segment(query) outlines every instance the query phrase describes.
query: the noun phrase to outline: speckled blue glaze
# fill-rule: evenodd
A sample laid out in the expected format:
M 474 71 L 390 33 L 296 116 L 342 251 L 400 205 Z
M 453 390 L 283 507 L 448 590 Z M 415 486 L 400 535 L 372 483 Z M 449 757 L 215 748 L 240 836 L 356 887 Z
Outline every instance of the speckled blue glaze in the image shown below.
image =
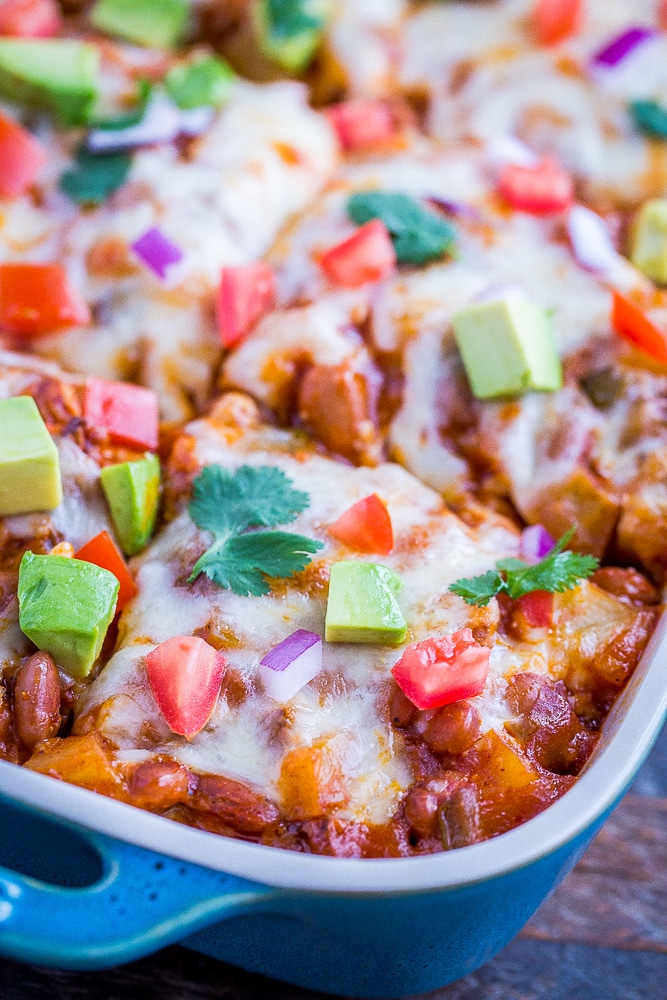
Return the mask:
M 434 989 L 465 975 L 486 962 L 516 934 L 544 898 L 576 862 L 607 814 L 603 815 L 558 850 L 524 867 L 463 887 L 418 892 L 349 894 L 278 889 L 181 861 L 95 833 L 62 820 L 50 821 L 37 811 L 0 796 L 0 954 L 49 967 L 98 968 L 126 962 L 176 941 L 225 961 L 313 989 L 359 997 L 395 997 Z

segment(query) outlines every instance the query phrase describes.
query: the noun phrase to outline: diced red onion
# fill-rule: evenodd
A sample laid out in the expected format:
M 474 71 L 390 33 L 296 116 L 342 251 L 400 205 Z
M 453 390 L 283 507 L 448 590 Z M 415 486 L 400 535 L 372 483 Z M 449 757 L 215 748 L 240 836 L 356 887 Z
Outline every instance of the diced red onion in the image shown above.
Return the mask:
M 141 122 L 123 129 L 94 129 L 88 135 L 86 141 L 87 148 L 94 153 L 114 152 L 146 145 L 171 142 L 182 134 L 190 136 L 198 135 L 209 126 L 215 114 L 214 109 L 209 107 L 182 110 L 164 94 L 158 93 L 150 99 Z
M 567 216 L 567 229 L 572 248 L 578 262 L 585 268 L 594 272 L 605 272 L 616 265 L 619 257 L 604 221 L 598 214 L 581 205 L 573 205 Z
M 266 694 L 277 702 L 284 703 L 290 700 L 297 692 L 314 678 L 322 670 L 322 640 L 319 635 L 303 629 L 299 629 L 270 651 L 260 662 L 259 672 Z
M 555 541 L 546 529 L 540 524 L 528 526 L 522 533 L 520 544 L 520 557 L 530 564 L 533 565 L 541 561 L 554 547 Z
M 625 58 L 639 45 L 658 34 L 655 29 L 643 26 L 633 26 L 614 38 L 592 56 L 593 63 L 598 66 L 609 67 L 614 67 Z
M 539 161 L 539 156 L 521 141 L 511 135 L 499 135 L 491 139 L 488 145 L 488 155 L 493 167 L 498 169 L 508 163 L 520 166 L 529 167 L 535 166 Z
M 468 218 L 472 220 L 479 220 L 482 216 L 481 212 L 476 207 L 463 203 L 448 200 L 435 196 L 428 196 L 425 200 L 434 207 L 452 215 L 463 218 Z
M 132 244 L 132 249 L 150 269 L 154 271 L 161 279 L 165 278 L 168 267 L 172 264 L 177 263 L 183 259 L 183 252 L 164 235 L 158 227 L 153 227 L 146 232 Z

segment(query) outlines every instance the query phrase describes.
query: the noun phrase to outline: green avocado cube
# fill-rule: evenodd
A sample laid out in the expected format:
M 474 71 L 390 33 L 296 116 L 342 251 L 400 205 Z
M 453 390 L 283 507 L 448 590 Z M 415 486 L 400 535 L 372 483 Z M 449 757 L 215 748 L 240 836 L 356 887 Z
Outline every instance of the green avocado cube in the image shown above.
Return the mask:
M 98 91 L 99 55 L 96 45 L 72 39 L 40 39 L 0 38 L 0 96 L 17 103 L 46 108 L 55 113 L 64 127 L 85 124 Z
M 33 398 L 27 395 L 0 400 L 0 516 L 50 510 L 58 506 L 62 500 L 62 486 L 58 450 L 44 422 Z
M 272 61 L 290 73 L 300 73 L 307 68 L 322 40 L 327 17 L 330 11 L 330 0 L 257 0 L 252 7 L 255 31 L 261 51 Z
M 101 482 L 110 509 L 115 530 L 123 552 L 128 556 L 138 553 L 147 545 L 154 528 L 158 509 L 160 477 L 160 460 L 154 455 L 147 455 L 142 459 L 103 467 L 100 474 Z
M 384 565 L 358 561 L 344 560 L 331 564 L 329 590 L 325 624 L 325 640 L 332 642 L 357 642 L 395 645 L 403 641 L 407 631 L 406 622 L 395 597 L 402 587 L 402 583 L 397 574 Z
M 557 391 L 562 385 L 561 365 L 554 342 L 551 321 L 544 309 L 518 293 L 508 293 L 500 298 L 471 305 L 453 316 L 452 323 L 455 337 L 473 394 L 478 400 L 512 396 L 535 390 Z
M 667 284 L 667 199 L 653 199 L 644 203 L 636 219 L 632 233 L 630 256 L 633 264 L 648 277 L 659 284 Z
M 172 49 L 178 47 L 183 41 L 187 30 L 190 10 L 188 0 L 98 0 L 91 10 L 89 17 L 91 24 L 100 31 L 125 39 L 136 44 L 159 49 Z
M 50 653 L 58 664 L 75 678 L 82 678 L 88 675 L 100 653 L 107 630 L 114 616 L 119 589 L 119 584 L 114 574 L 89 562 L 56 555 L 36 555 L 29 551 L 24 554 L 20 565 L 18 591 L 20 628 L 37 647 Z

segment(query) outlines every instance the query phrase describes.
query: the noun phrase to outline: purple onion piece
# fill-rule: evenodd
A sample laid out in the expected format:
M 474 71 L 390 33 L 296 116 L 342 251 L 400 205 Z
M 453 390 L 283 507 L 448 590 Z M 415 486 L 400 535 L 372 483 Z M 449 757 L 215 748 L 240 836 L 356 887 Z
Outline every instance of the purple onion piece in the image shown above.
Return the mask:
M 569 238 L 577 261 L 585 268 L 591 271 L 604 273 L 617 264 L 619 257 L 605 223 L 599 215 L 582 205 L 574 205 L 569 211 L 566 224 Z
M 609 67 L 614 67 L 626 57 L 639 45 L 656 35 L 657 31 L 653 28 L 642 26 L 635 26 L 626 30 L 621 34 L 615 37 L 592 57 L 593 63 L 598 66 Z
M 158 227 L 153 227 L 146 232 L 132 244 L 132 249 L 142 261 L 162 279 L 166 277 L 167 270 L 170 265 L 180 262 L 183 258 L 183 252 L 164 235 Z
M 472 221 L 477 221 L 482 218 L 482 214 L 476 207 L 463 203 L 448 200 L 435 196 L 427 196 L 425 200 L 434 207 L 446 213 L 457 217 L 470 219 Z
M 554 548 L 555 540 L 541 524 L 528 526 L 522 533 L 520 544 L 520 557 L 528 563 L 533 565 L 541 561 Z
M 278 702 L 283 703 L 287 701 L 318 674 L 322 668 L 322 640 L 319 635 L 300 628 L 273 649 L 260 661 L 259 671 L 266 695 Z

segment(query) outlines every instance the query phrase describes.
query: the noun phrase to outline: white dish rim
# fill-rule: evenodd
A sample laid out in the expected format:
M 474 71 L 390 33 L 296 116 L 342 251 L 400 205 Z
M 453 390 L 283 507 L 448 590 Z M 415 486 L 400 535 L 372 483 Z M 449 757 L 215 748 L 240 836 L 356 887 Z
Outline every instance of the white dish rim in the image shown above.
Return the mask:
M 185 861 L 277 888 L 310 892 L 344 894 L 400 894 L 452 890 L 490 880 L 531 864 L 556 851 L 578 837 L 612 807 L 630 783 L 659 732 L 667 712 L 667 612 L 661 618 L 638 667 L 607 718 L 598 750 L 571 790 L 535 818 L 497 838 L 451 852 L 414 858 L 396 859 L 351 859 L 309 855 L 245 842 L 196 830 L 106 797 L 0 760 L 0 795 L 116 839 Z

